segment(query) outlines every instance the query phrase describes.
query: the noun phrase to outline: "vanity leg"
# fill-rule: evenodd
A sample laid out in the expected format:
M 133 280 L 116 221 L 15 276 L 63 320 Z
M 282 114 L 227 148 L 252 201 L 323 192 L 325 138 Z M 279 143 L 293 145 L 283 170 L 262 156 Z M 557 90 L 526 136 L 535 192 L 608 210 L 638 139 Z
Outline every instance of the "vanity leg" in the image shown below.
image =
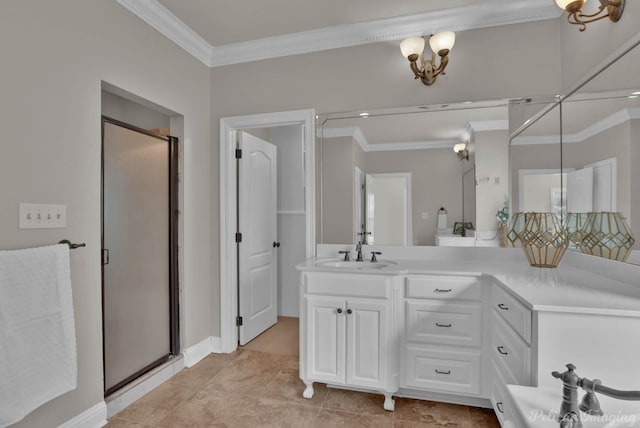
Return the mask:
M 393 393 L 388 393 L 384 392 L 385 399 L 384 404 L 383 406 L 385 410 L 390 411 L 394 411 L 395 405 L 395 401 L 392 397 Z
M 313 382 L 305 381 L 304 380 L 304 385 L 305 383 L 306 387 L 303 393 L 303 397 L 306 399 L 310 399 L 314 396 Z

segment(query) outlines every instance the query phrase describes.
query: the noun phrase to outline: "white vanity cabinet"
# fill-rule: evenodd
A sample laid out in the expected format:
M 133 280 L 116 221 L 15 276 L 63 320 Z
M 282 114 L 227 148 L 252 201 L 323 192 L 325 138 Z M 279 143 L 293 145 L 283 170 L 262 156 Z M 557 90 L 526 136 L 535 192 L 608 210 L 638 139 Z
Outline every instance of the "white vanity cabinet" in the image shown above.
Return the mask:
M 491 343 L 490 352 L 492 376 L 491 387 L 491 401 L 495 411 L 502 425 L 507 426 L 513 412 L 508 395 L 507 385 L 532 385 L 532 323 L 533 313 L 518 300 L 497 284 L 493 284 L 491 290 L 490 308 L 491 324 Z
M 394 305 L 400 290 L 400 279 L 396 276 L 372 275 L 353 273 L 338 273 L 306 272 L 302 275 L 300 342 L 300 375 L 306 386 L 303 396 L 310 399 L 313 395 L 313 382 L 321 382 L 333 385 L 360 388 L 385 394 L 384 409 L 393 410 L 394 402 L 391 397 L 398 389 L 398 368 L 397 361 L 398 325 L 395 321 L 398 312 Z
M 483 352 L 483 310 L 482 306 L 483 282 L 482 277 L 470 276 L 438 275 L 407 275 L 405 279 L 404 309 L 405 315 L 405 331 L 403 351 L 403 388 L 411 390 L 413 394 L 423 392 L 440 393 L 469 396 L 480 396 L 482 392 Z

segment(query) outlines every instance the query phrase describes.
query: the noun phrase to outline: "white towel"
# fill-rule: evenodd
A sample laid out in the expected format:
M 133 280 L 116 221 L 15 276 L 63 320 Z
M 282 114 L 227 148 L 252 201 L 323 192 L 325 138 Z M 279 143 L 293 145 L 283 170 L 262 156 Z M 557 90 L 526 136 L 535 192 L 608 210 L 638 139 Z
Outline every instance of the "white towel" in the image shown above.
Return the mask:
M 446 229 L 447 227 L 447 212 L 442 210 L 441 209 L 438 213 L 437 222 L 437 229 Z
M 0 428 L 19 421 L 36 408 L 62 394 L 76 388 L 77 372 L 75 331 L 70 276 L 69 248 L 66 244 L 21 250 L 0 251 Z

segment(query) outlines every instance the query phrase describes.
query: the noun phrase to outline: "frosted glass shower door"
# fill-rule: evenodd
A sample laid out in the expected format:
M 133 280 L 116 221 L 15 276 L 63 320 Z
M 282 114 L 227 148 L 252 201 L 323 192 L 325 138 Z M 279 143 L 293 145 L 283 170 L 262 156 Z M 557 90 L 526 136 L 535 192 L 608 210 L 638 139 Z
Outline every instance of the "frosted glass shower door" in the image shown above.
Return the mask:
M 168 358 L 171 352 L 170 275 L 170 139 L 150 135 L 104 120 L 103 125 L 103 307 L 105 392 L 108 394 Z

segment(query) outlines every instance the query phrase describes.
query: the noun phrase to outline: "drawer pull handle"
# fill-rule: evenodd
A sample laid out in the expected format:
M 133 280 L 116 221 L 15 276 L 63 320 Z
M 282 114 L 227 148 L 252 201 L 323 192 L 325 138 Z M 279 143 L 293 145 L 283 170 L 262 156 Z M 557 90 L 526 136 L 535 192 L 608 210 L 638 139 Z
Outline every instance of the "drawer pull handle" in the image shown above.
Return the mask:
M 499 305 L 498 303 L 498 308 L 502 310 L 509 310 L 509 307 L 501 303 Z
M 451 371 L 450 370 L 444 371 L 440 371 L 437 369 L 435 369 L 435 371 L 437 374 L 446 375 L 450 375 L 451 373 Z
M 497 410 L 501 413 L 502 413 L 503 415 L 504 411 L 501 407 L 503 403 L 501 402 L 497 402 L 496 405 Z
M 340 308 L 336 308 L 338 309 L 336 310 L 338 314 L 340 314 L 344 311 Z
M 437 323 L 435 325 L 438 327 L 446 327 L 444 328 L 452 327 L 452 324 L 451 323 L 447 324 L 443 324 Z
M 497 349 L 500 354 L 504 355 L 508 355 L 508 352 L 504 351 L 504 347 L 502 346 L 498 346 Z
M 452 289 L 440 289 L 436 288 L 434 291 L 434 292 L 439 293 L 447 293 L 452 291 Z

